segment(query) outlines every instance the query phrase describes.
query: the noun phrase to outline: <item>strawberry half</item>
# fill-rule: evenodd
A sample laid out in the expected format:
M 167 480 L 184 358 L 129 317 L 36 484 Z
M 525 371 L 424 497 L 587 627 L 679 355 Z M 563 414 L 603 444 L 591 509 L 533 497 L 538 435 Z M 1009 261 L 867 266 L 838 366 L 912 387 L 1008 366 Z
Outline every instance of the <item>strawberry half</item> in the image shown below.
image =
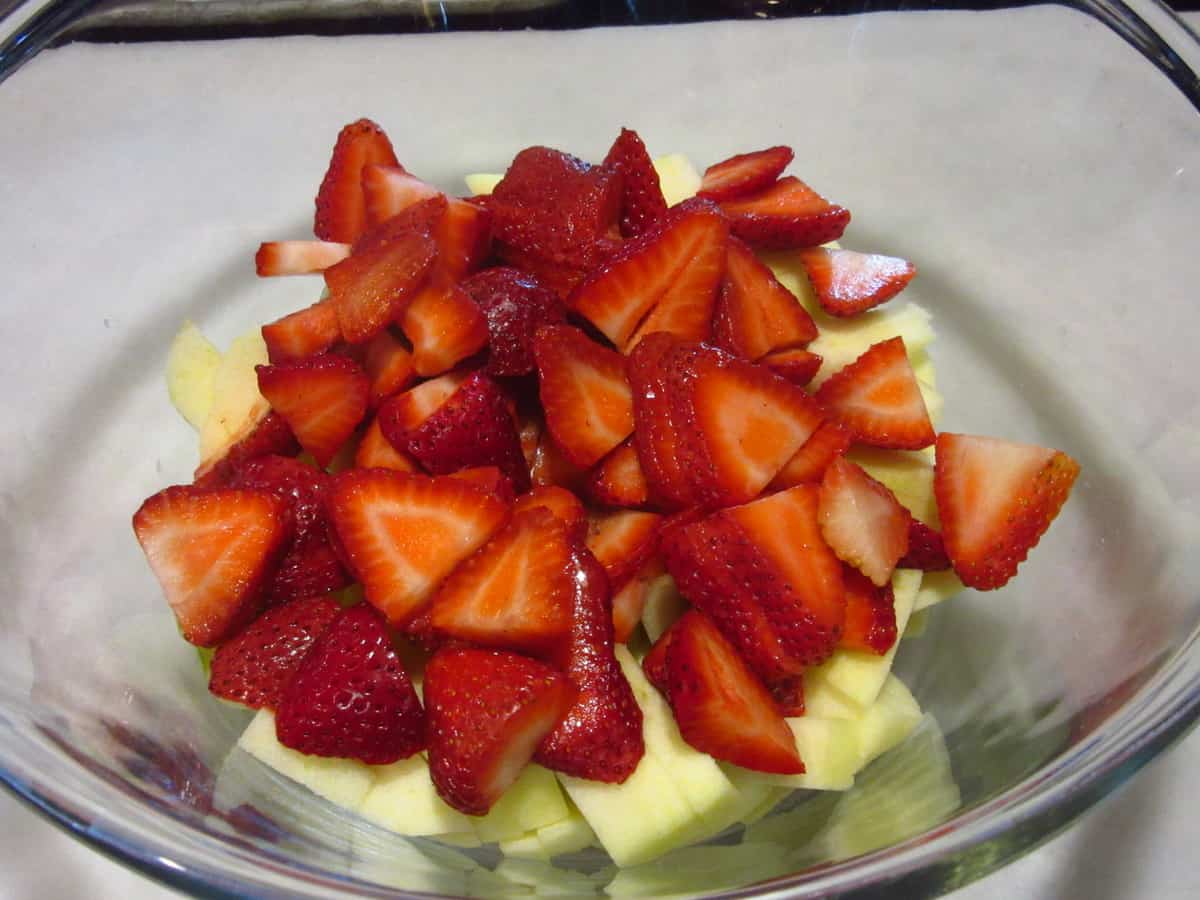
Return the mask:
M 727 506 L 748 501 L 759 494 L 812 435 L 824 419 L 824 413 L 804 391 L 762 367 L 736 358 L 718 349 L 699 345 L 679 345 L 664 363 L 667 372 L 666 391 L 672 403 L 672 418 L 678 430 L 685 470 L 695 498 L 711 506 Z
M 645 751 L 642 729 L 642 712 L 615 656 L 612 610 L 604 571 L 588 550 L 577 546 L 569 578 L 573 588 L 573 610 L 569 643 L 566 649 L 565 672 L 580 694 L 564 717 L 539 745 L 535 758 L 543 766 L 572 776 L 610 783 L 622 783 L 635 771 Z
M 649 488 L 639 460 L 636 447 L 628 440 L 606 456 L 591 472 L 584 490 L 590 500 L 603 506 L 618 507 L 637 507 L 646 504 L 649 498 Z
M 323 502 L 330 478 L 326 473 L 292 458 L 268 455 L 239 463 L 229 483 L 229 487 L 267 490 L 285 504 L 290 521 L 290 537 L 281 560 L 264 591 L 268 601 L 275 603 L 320 595 L 346 587 L 350 580 L 328 540 Z
M 874 446 L 892 449 L 920 449 L 933 443 L 936 436 L 902 338 L 898 336 L 873 345 L 857 359 L 834 374 L 822 384 L 815 396 L 852 434 L 855 440 Z
M 347 259 L 325 270 L 324 276 L 343 337 L 352 344 L 365 342 L 384 330 L 395 319 L 406 303 L 424 283 L 437 255 L 437 247 L 429 232 L 430 223 L 445 213 L 445 198 L 435 197 L 416 205 L 363 235 Z
M 478 372 L 469 376 L 435 410 L 415 426 L 406 427 L 408 402 L 403 394 L 387 402 L 380 410 L 380 422 L 384 433 L 391 443 L 414 458 L 433 474 L 448 474 L 463 468 L 482 466 L 495 466 L 511 479 L 518 491 L 528 490 L 530 483 L 516 424 L 510 411 L 507 397 L 499 386 L 485 374 Z
M 406 473 L 416 473 L 420 471 L 415 461 L 395 448 L 383 433 L 377 416 L 371 422 L 361 438 L 354 457 L 354 466 L 361 468 L 384 468 Z
M 478 551 L 458 566 L 433 597 L 431 623 L 436 633 L 477 645 L 514 651 L 544 658 L 553 658 L 568 634 L 572 615 L 571 546 L 567 525 L 548 509 L 537 508 L 518 513 Z
M 194 483 L 197 487 L 218 487 L 227 485 L 238 465 L 247 460 L 271 454 L 283 456 L 293 456 L 301 453 L 301 448 L 286 421 L 276 412 L 269 412 L 248 434 L 230 446 L 220 458 L 203 463 L 195 470 Z
M 758 362 L 769 369 L 775 374 L 800 387 L 808 385 L 816 375 L 823 361 L 821 356 L 804 349 L 794 348 L 772 352 L 761 358 Z
M 840 457 L 830 465 L 824 475 L 819 492 L 819 516 L 821 533 L 838 558 L 862 572 L 878 587 L 888 583 L 899 559 L 907 552 L 911 515 L 899 502 L 888 488 L 870 476 L 859 466 Z
M 682 737 L 691 746 L 718 759 L 749 769 L 780 774 L 800 774 L 806 770 L 795 745 L 795 738 L 771 696 L 709 619 L 700 612 L 690 611 L 672 627 L 666 654 L 667 695 Z
M 621 218 L 620 223 L 622 236 L 633 237 L 643 233 L 667 213 L 667 205 L 662 192 L 659 177 L 645 146 L 637 132 L 623 127 L 604 160 L 604 165 L 619 172 L 622 180 Z
M 276 734 L 280 743 L 307 755 L 356 759 L 371 765 L 386 765 L 425 750 L 425 715 L 411 681 L 395 651 L 382 616 L 368 604 L 358 604 L 339 612 L 305 655 L 279 701 L 276 718 Z
M 316 355 L 327 351 L 342 338 L 336 311 L 331 301 L 323 300 L 264 326 L 261 330 L 270 362 L 274 364 Z
M 374 410 L 386 399 L 404 389 L 413 378 L 414 374 L 412 352 L 389 331 L 385 329 L 369 341 L 366 347 L 363 365 L 370 380 L 369 405 Z
M 813 290 L 822 308 L 832 316 L 849 317 L 862 313 L 891 299 L 903 290 L 917 273 L 913 264 L 903 259 L 877 254 L 867 254 L 849 250 L 820 247 L 812 247 L 800 251 L 797 257 L 804 267 Z
M 272 365 L 256 367 L 259 389 L 272 408 L 285 420 L 301 446 L 315 458 L 321 467 L 327 466 L 367 413 L 370 380 L 356 363 L 344 356 L 324 355 Z
M 946 551 L 944 542 L 940 532 L 931 528 L 916 518 L 911 518 L 909 524 L 907 551 L 897 564 L 897 568 L 906 568 L 917 569 L 928 572 L 937 571 L 944 571 L 951 568 L 951 563 Z
M 583 537 L 588 528 L 587 518 L 582 504 L 576 496 L 564 488 L 554 485 L 536 486 L 515 500 L 512 511 L 514 516 L 523 511 L 538 508 L 544 508 L 548 510 L 565 525 L 572 536 Z
M 681 465 L 680 428 L 673 411 L 672 398 L 668 392 L 665 362 L 679 346 L 679 341 L 670 334 L 654 334 L 641 341 L 627 360 L 627 375 L 631 389 L 635 424 L 633 441 L 652 501 L 672 511 L 697 505 L 689 478 Z
M 262 243 L 255 256 L 256 274 L 261 277 L 288 276 L 318 273 L 346 258 L 351 252 L 350 244 L 324 241 L 280 241 Z
M 292 601 L 269 609 L 233 638 L 220 646 L 212 658 L 209 685 L 210 692 L 221 698 L 253 708 L 276 708 L 287 685 L 315 640 L 339 614 L 340 606 L 328 597 L 312 597 Z
M 536 365 L 533 350 L 534 336 L 540 326 L 562 324 L 566 322 L 566 309 L 558 295 L 543 286 L 532 276 L 512 268 L 496 267 L 484 270 L 472 276 L 462 283 L 462 287 L 486 317 L 489 340 L 489 355 L 485 369 L 492 375 L 507 376 L 522 375 L 533 371 Z
M 658 549 L 658 536 L 663 517 L 654 513 L 631 511 L 619 511 L 594 517 L 589 525 L 586 538 L 586 545 L 604 569 L 611 589 L 617 591 L 633 578 Z
M 734 238 L 729 243 L 725 280 L 716 304 L 713 323 L 713 342 L 737 356 L 754 361 L 774 351 L 802 347 L 817 337 L 816 325 L 797 299 L 756 256 L 744 243 Z
M 619 354 L 592 341 L 581 331 L 566 324 L 540 328 L 534 338 L 533 349 L 539 375 L 539 391 L 547 428 L 563 452 L 575 465 L 586 468 L 597 462 L 632 433 L 634 424 L 632 400 L 623 358 Z
M 771 482 L 769 488 L 781 490 L 800 484 L 820 482 L 829 466 L 848 451 L 853 441 L 851 432 L 834 420 L 825 420 Z
M 773 185 L 794 158 L 793 150 L 786 146 L 777 146 L 766 149 L 734 156 L 708 167 L 704 173 L 697 195 L 715 201 L 729 200 L 756 193 Z
M 172 486 L 148 498 L 133 516 L 134 532 L 178 622 L 183 638 L 198 646 L 216 646 L 252 620 L 262 607 L 262 593 L 289 538 L 288 515 L 284 504 L 270 492 L 258 490 L 222 489 L 206 490 L 192 486 Z
M 321 240 L 352 243 L 366 230 L 367 224 L 362 185 L 362 173 L 365 166 L 373 164 L 397 166 L 398 162 L 391 144 L 383 130 L 376 123 L 364 118 L 345 126 L 338 135 L 329 166 L 317 193 L 314 235 Z
M 844 627 L 838 644 L 840 648 L 871 653 L 882 656 L 894 645 L 898 637 L 894 606 L 894 594 L 890 582 L 878 587 L 857 569 L 845 565 L 843 572 L 846 594 L 846 610 Z
M 451 478 L 430 478 L 377 469 L 352 469 L 334 477 L 327 493 L 327 513 L 347 560 L 363 586 L 367 601 L 383 612 L 392 626 L 401 627 L 421 612 L 437 587 L 456 566 L 474 552 L 500 527 L 508 512 L 506 505 L 468 482 Z
M 417 374 L 426 377 L 443 373 L 484 348 L 489 338 L 488 323 L 484 314 L 460 286 L 444 282 L 436 284 L 432 282 L 405 307 L 401 320 L 401 328 L 413 347 L 413 365 Z
M 436 188 L 408 173 L 402 166 L 373 164 L 363 167 L 361 179 L 367 225 L 372 228 L 387 221 L 412 206 L 442 193 Z
M 439 795 L 451 806 L 468 815 L 484 815 L 517 778 L 544 737 L 553 729 L 574 701 L 577 693 L 565 676 L 547 665 L 518 655 L 497 651 L 447 648 L 436 653 L 425 669 L 424 694 L 427 706 L 430 774 Z
M 628 354 L 642 337 L 656 331 L 670 331 L 685 339 L 702 340 L 708 337 L 713 307 L 724 270 L 728 226 L 717 208 L 706 201 L 684 201 L 652 229 L 625 244 L 614 257 L 587 276 L 567 299 L 567 305 L 590 321 L 624 353 Z
M 960 579 L 968 586 L 984 591 L 1000 587 L 1010 579 L 1060 511 L 1080 471 L 1079 463 L 1061 451 L 985 437 L 944 433 L 937 438 L 934 487 L 946 550 Z
M 759 193 L 723 202 L 720 207 L 728 217 L 732 233 L 752 246 L 771 249 L 792 249 L 815 246 L 839 239 L 850 221 L 849 211 L 826 200 L 797 178 L 789 176 L 779 180 Z

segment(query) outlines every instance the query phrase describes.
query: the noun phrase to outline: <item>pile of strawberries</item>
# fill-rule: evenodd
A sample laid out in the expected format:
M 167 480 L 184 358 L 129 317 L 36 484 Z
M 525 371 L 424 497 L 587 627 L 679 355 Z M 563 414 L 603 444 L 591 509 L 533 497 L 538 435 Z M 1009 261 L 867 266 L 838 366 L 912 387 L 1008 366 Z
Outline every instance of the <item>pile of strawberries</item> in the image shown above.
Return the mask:
M 818 246 L 841 237 L 850 214 L 784 173 L 793 153 L 783 146 L 732 158 L 706 170 L 699 196 L 668 209 L 642 140 L 625 129 L 599 167 L 542 146 L 521 151 L 490 196 L 454 199 L 405 171 L 380 128 L 363 119 L 342 130 L 316 201 L 316 241 L 263 244 L 257 259 L 260 275 L 323 272 L 328 297 L 262 328 L 271 363 L 258 369 L 259 388 L 273 410 L 251 433 L 198 471 L 193 485 L 169 487 L 147 500 L 134 517 L 134 528 L 188 641 L 216 649 L 210 687 L 218 697 L 275 710 L 279 741 L 301 752 L 385 764 L 425 750 L 440 796 L 466 814 L 483 814 L 532 759 L 559 772 L 612 783 L 628 778 L 643 755 L 641 712 L 613 652 L 636 632 L 649 582 L 669 572 L 693 608 L 649 650 L 644 670 L 668 699 L 685 741 L 719 759 L 773 773 L 804 771 L 785 717 L 803 713 L 803 673 L 841 647 L 884 654 L 897 638 L 890 579 L 896 566 L 955 570 L 967 585 L 991 589 L 1007 582 L 1063 504 L 1079 467 L 1061 452 L 978 437 L 934 432 L 901 338 L 879 343 L 809 393 L 822 359 L 805 348 L 818 334 L 813 319 L 754 253 L 760 247 L 799 253 L 821 305 L 834 316 L 856 316 L 900 292 L 915 272 L 904 260 Z M 911 450 L 934 444 L 941 534 L 914 519 L 889 490 L 843 456 L 852 444 Z M 365 603 L 334 594 L 358 583 Z

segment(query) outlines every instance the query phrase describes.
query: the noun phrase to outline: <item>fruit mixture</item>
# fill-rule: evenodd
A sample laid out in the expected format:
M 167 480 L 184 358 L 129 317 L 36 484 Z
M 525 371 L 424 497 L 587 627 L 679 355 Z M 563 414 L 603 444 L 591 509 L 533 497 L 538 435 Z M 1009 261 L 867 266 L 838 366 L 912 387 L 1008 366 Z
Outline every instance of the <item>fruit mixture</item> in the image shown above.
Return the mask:
M 217 697 L 258 711 L 240 746 L 282 772 L 393 831 L 470 845 L 496 840 L 507 854 L 548 857 L 599 842 L 618 864 L 630 866 L 765 814 L 793 789 L 846 790 L 869 761 L 904 740 L 921 716 L 915 699 L 889 670 L 899 641 L 925 607 L 961 589 L 1003 587 L 1060 510 L 1080 469 L 1057 450 L 934 429 L 940 402 L 927 352 L 929 315 L 915 305 L 886 306 L 915 276 L 909 261 L 837 247 L 851 214 L 790 174 L 793 150 L 780 146 L 732 157 L 698 174 L 682 156 L 652 160 L 637 133 L 623 129 L 599 166 L 542 146 L 520 151 L 502 176 L 470 176 L 470 198 L 453 197 L 405 170 L 381 128 L 363 119 L 342 129 L 316 199 L 315 240 L 263 243 L 256 257 L 259 276 L 320 274 L 326 289 L 319 301 L 242 336 L 222 355 L 189 323 L 174 341 L 167 372 L 174 404 L 199 429 L 202 461 L 191 484 L 168 487 L 143 502 L 132 525 L 186 640 L 212 652 L 209 688 Z

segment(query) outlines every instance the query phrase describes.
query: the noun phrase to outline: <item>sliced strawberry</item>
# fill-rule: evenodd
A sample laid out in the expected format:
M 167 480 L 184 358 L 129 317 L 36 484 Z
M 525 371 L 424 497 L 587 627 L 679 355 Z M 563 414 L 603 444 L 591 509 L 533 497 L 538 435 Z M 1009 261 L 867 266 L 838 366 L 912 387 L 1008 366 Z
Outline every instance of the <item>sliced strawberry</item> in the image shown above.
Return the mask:
M 514 514 L 510 522 L 452 573 L 434 595 L 431 620 L 434 630 L 442 635 L 478 645 L 554 659 L 569 631 L 572 612 L 571 545 L 567 525 L 548 509 L 538 508 Z
M 361 439 L 354 456 L 354 466 L 362 468 L 381 468 L 410 473 L 419 472 L 419 466 L 409 457 L 396 448 L 385 438 L 377 416 L 371 422 Z
M 468 377 L 430 414 L 414 427 L 406 427 L 406 422 L 412 420 L 411 404 L 406 395 L 400 395 L 384 404 L 380 411 L 380 425 L 389 441 L 415 459 L 432 474 L 448 474 L 463 468 L 481 466 L 496 466 L 510 478 L 518 491 L 528 490 L 530 483 L 516 424 L 510 411 L 507 397 L 499 386 L 485 374 L 476 372 Z
M 769 571 L 741 528 L 726 516 L 719 514 L 709 518 L 662 530 L 663 559 L 684 597 L 711 617 L 742 657 L 768 685 L 802 673 L 808 664 L 816 664 L 831 652 L 834 639 L 825 635 L 814 622 L 811 627 L 815 637 L 813 650 L 798 657 L 785 647 L 777 630 L 765 612 L 748 577 L 757 577 L 760 570 Z
M 540 326 L 566 323 L 566 309 L 558 295 L 541 285 L 534 277 L 513 268 L 496 267 L 481 271 L 463 282 L 461 286 L 485 315 L 489 334 L 489 355 L 486 369 L 490 374 L 503 376 L 524 375 L 535 369 L 533 347 L 534 336 Z
M 576 494 L 580 494 L 587 475 L 587 471 L 571 463 L 547 430 L 542 430 L 530 471 L 532 484 L 536 486 L 560 486 Z
M 737 356 L 754 361 L 773 351 L 802 347 L 817 337 L 817 329 L 815 323 L 796 298 L 755 255 L 743 242 L 734 238 L 729 241 L 725 279 L 714 311 L 713 342 Z
M 793 150 L 786 146 L 775 146 L 768 149 L 737 155 L 708 167 L 704 173 L 698 195 L 714 201 L 729 200 L 757 193 L 773 185 L 794 158 Z
M 373 227 L 385 222 L 415 204 L 441 194 L 439 190 L 410 174 L 401 166 L 373 164 L 362 167 L 361 182 L 367 226 Z
M 920 449 L 933 443 L 936 436 L 902 337 L 898 336 L 873 345 L 857 359 L 834 374 L 822 384 L 815 396 L 853 435 L 855 440 L 874 446 L 892 449 Z
M 621 221 L 621 233 L 626 237 L 634 237 L 646 231 L 667 212 L 667 205 L 662 192 L 659 177 L 645 146 L 637 132 L 623 127 L 604 160 L 604 165 L 619 172 L 622 180 Z
M 669 674 L 667 666 L 667 652 L 673 635 L 674 625 L 660 636 L 659 640 L 655 642 L 642 660 L 643 672 L 650 683 L 665 697 L 669 689 Z
M 329 597 L 311 597 L 296 600 L 268 609 L 246 628 L 218 648 L 211 661 L 209 691 L 218 697 L 253 708 L 276 708 L 287 685 L 315 640 L 337 616 L 341 607 Z
M 262 327 L 262 335 L 268 351 L 268 357 L 271 363 L 279 363 L 294 359 L 300 359 L 319 354 L 329 349 L 341 339 L 336 310 L 330 300 L 321 300 L 311 306 L 288 315 Z
M 878 587 L 857 569 L 844 565 L 843 574 L 846 592 L 846 610 L 844 627 L 838 646 L 843 649 L 862 651 L 882 656 L 891 649 L 898 637 L 894 606 L 894 594 L 890 582 Z
M 700 612 L 688 612 L 674 627 L 666 652 L 668 696 L 680 733 L 689 745 L 716 758 L 748 769 L 783 774 L 802 774 L 806 769 L 795 746 L 795 738 L 771 696 L 712 622 Z
M 438 193 L 407 207 L 398 214 L 368 229 L 352 244 L 352 256 L 370 253 L 382 247 L 415 234 L 427 235 L 432 237 L 448 210 L 449 200 L 445 195 Z M 437 254 L 433 265 L 437 265 Z
M 934 487 L 946 550 L 960 579 L 968 586 L 982 591 L 1001 587 L 1010 579 L 1060 511 L 1081 469 L 1076 461 L 1061 451 L 985 437 L 944 433 L 937 438 Z
M 438 585 L 459 563 L 480 547 L 502 523 L 508 513 L 507 505 L 465 481 L 451 478 L 430 478 L 376 469 L 354 469 L 335 476 L 327 494 L 328 515 L 349 563 L 363 585 L 367 601 L 383 612 L 393 626 L 400 627 L 419 614 Z
M 821 481 L 827 468 L 847 451 L 853 441 L 853 435 L 835 420 L 825 420 L 789 461 L 770 484 L 770 488 L 780 490 L 804 483 L 816 483 Z
M 663 517 L 654 513 L 631 511 L 618 511 L 594 517 L 588 528 L 586 542 L 588 548 L 604 568 L 611 590 L 618 590 L 633 578 L 658 549 L 658 536 Z
M 574 494 L 564 488 L 553 485 L 535 487 L 515 500 L 513 514 L 538 507 L 547 509 L 566 526 L 570 535 L 582 538 L 588 528 L 587 518 L 582 504 Z
M 612 600 L 614 639 L 617 643 L 628 643 L 641 621 L 648 595 L 649 582 L 663 574 L 665 570 L 657 557 L 646 562 L 638 573 L 613 593 Z
M 377 124 L 365 118 L 345 126 L 338 135 L 330 163 L 317 195 L 314 231 L 317 238 L 329 241 L 352 243 L 363 233 L 367 226 L 362 186 L 362 173 L 365 166 L 373 164 L 396 166 L 398 162 L 387 136 Z
M 842 561 L 859 570 L 878 587 L 888 583 L 898 561 L 907 552 L 910 515 L 888 488 L 870 476 L 862 468 L 842 457 L 828 467 L 821 482 L 819 512 L 821 534 L 834 552 Z
M 665 361 L 679 346 L 679 340 L 668 334 L 654 334 L 641 341 L 627 360 L 627 375 L 631 389 L 635 422 L 634 445 L 653 500 L 671 511 L 697 505 L 689 478 L 681 466 L 680 431 L 672 410 L 672 399 L 667 389 Z
M 335 308 L 341 333 L 351 343 L 365 342 L 385 329 L 397 316 L 406 302 L 423 283 L 436 257 L 436 244 L 427 232 L 410 229 L 384 236 L 368 232 L 349 258 L 325 271 L 325 281 Z M 390 222 L 378 227 L 385 230 L 393 227 Z
M 325 594 L 348 586 L 350 579 L 330 545 L 327 535 L 324 501 L 329 481 L 327 473 L 292 458 L 268 455 L 238 463 L 229 483 L 229 487 L 268 490 L 286 505 L 291 535 L 279 565 L 265 588 L 265 595 L 269 602 L 276 603 Z
M 490 255 L 492 239 L 492 213 L 480 204 L 449 197 L 446 211 L 432 231 L 438 248 L 437 274 L 451 282 L 457 282 L 479 268 Z
M 286 421 L 277 412 L 269 412 L 249 433 L 231 445 L 221 457 L 201 464 L 194 473 L 194 482 L 197 487 L 217 487 L 227 485 L 238 465 L 244 461 L 269 454 L 292 456 L 300 454 L 301 448 Z
M 816 375 L 823 361 L 821 356 L 804 349 L 794 348 L 770 353 L 760 359 L 759 363 L 769 369 L 775 374 L 800 387 L 808 385 Z
M 504 256 L 504 248 L 512 248 L 531 257 L 551 263 L 587 268 L 599 261 L 601 242 L 617 236 L 617 224 L 622 196 L 622 185 L 619 173 L 607 167 L 593 167 L 572 156 L 544 147 L 530 147 L 520 152 L 514 159 L 502 181 L 496 185 L 487 205 L 493 215 L 494 234 Z
M 832 316 L 849 317 L 866 311 L 891 299 L 904 289 L 916 274 L 914 264 L 902 259 L 876 254 L 867 254 L 849 250 L 814 247 L 799 251 L 797 257 L 804 267 L 814 292 L 822 308 Z
M 400 326 L 412 345 L 414 369 L 420 376 L 440 375 L 485 347 L 489 336 L 487 319 L 484 314 L 460 286 L 445 283 L 440 285 L 431 284 L 414 298 L 403 311 Z
M 649 488 L 634 445 L 631 440 L 627 440 L 606 456 L 590 474 L 584 490 L 589 499 L 603 506 L 620 507 L 637 507 L 646 504 L 649 499 Z
M 387 765 L 426 749 L 426 718 L 410 678 L 396 654 L 383 617 L 367 603 L 343 609 L 315 641 L 281 696 L 276 717 L 276 734 L 280 744 L 308 755 L 356 759 L 372 765 Z
M 905 554 L 897 564 L 898 568 L 918 569 L 926 572 L 943 571 L 952 568 L 941 533 L 931 528 L 916 518 L 910 518 L 908 536 L 908 548 Z
M 516 493 L 512 480 L 496 466 L 481 466 L 466 468 L 450 473 L 448 477 L 464 480 L 476 486 L 489 495 L 508 505 L 513 504 L 516 498 Z
M 463 648 L 446 648 L 436 653 L 425 669 L 424 695 L 427 706 L 430 774 L 439 795 L 451 806 L 468 815 L 484 815 L 519 776 L 542 739 L 557 725 L 574 701 L 577 693 L 566 677 L 548 665 L 513 653 Z
M 758 600 L 789 650 L 794 654 L 817 661 L 832 648 L 840 634 L 845 612 L 845 600 L 841 563 L 823 540 L 819 519 L 819 492 L 816 486 L 802 485 L 729 510 L 725 514 L 740 527 L 764 562 L 759 571 L 766 574 L 765 580 L 753 585 Z
M 320 466 L 326 467 L 366 415 L 371 381 L 357 364 L 344 356 L 326 355 L 256 368 L 260 392 L 287 423 L 302 447 L 314 457 Z
M 349 256 L 351 248 L 349 243 L 341 243 L 322 241 L 279 241 L 262 243 L 255 257 L 256 273 L 261 277 L 301 275 L 319 273 Z
M 404 389 L 414 377 L 412 355 L 408 348 L 388 330 L 384 330 L 370 340 L 366 346 L 364 361 L 364 368 L 370 380 L 369 407 L 375 409 L 386 399 Z
M 723 202 L 720 207 L 728 217 L 733 234 L 755 247 L 775 249 L 791 249 L 816 246 L 840 239 L 850 219 L 849 211 L 826 200 L 797 178 L 789 176 L 779 180 L 759 193 Z
M 629 436 L 634 426 L 630 388 L 625 376 L 625 363 L 620 355 L 592 341 L 581 331 L 570 326 L 560 325 L 540 328 L 532 344 L 539 374 L 539 391 L 548 430 L 570 460 L 579 467 L 590 467 Z
M 565 670 L 571 682 L 579 691 L 579 696 L 562 720 L 538 747 L 535 758 L 543 766 L 572 776 L 610 783 L 622 783 L 635 771 L 645 751 L 642 730 L 642 711 L 615 656 L 612 611 L 604 570 L 586 548 L 577 547 L 569 577 L 573 590 L 573 611 L 569 641 L 566 648 Z
M 689 201 L 672 210 L 664 219 L 639 237 L 628 242 L 613 258 L 587 276 L 567 299 L 567 305 L 586 318 L 626 354 L 637 344 L 633 339 L 665 328 L 638 328 L 653 318 L 654 307 L 664 305 L 660 319 L 686 324 L 690 333 L 680 336 L 701 341 L 707 336 L 713 307 L 723 271 L 728 227 L 718 209 L 705 201 Z
M 133 516 L 133 527 L 138 540 L 174 614 L 184 639 L 198 646 L 216 646 L 250 622 L 263 607 L 263 591 L 287 543 L 289 535 L 287 507 L 269 491 L 229 489 L 208 490 L 191 486 L 172 486 L 148 498 Z
M 389 399 L 385 405 L 387 412 L 381 417 L 389 421 L 387 428 L 395 435 L 397 444 L 404 445 L 400 432 L 414 430 L 439 409 L 459 388 L 471 373 L 459 371 L 450 373 L 423 382 Z
M 695 497 L 712 506 L 725 506 L 746 502 L 759 494 L 818 428 L 825 415 L 804 391 L 761 367 L 732 356 L 716 348 L 697 346 L 679 348 L 665 363 L 668 373 L 666 391 L 672 402 L 672 413 L 686 456 L 684 464 Z

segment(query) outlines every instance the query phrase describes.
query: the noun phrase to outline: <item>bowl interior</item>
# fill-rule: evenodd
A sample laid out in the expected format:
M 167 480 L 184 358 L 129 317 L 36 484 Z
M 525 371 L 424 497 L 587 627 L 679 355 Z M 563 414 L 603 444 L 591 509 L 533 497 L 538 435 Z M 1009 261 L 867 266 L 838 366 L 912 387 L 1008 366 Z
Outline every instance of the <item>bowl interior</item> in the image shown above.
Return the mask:
M 194 319 L 218 342 L 316 299 L 320 280 L 256 281 L 249 261 L 259 240 L 305 236 L 311 198 L 337 127 L 364 114 L 383 123 L 408 168 L 461 193 L 461 174 L 501 169 L 519 148 L 538 142 L 598 159 L 621 124 L 637 128 L 654 153 L 684 152 L 701 166 L 736 152 L 783 142 L 796 147 L 794 171 L 855 213 L 844 244 L 912 258 L 922 273 L 906 296 L 933 311 L 944 429 L 1002 436 L 1067 449 L 1084 468 L 1069 507 L 1007 589 L 963 596 L 933 611 L 925 637 L 904 642 L 897 669 L 930 715 L 910 742 L 873 766 L 848 796 L 797 795 L 784 813 L 643 872 L 658 893 L 699 895 L 813 870 L 834 881 L 796 881 L 794 894 L 858 884 L 855 868 L 829 865 L 921 835 L 954 834 L 986 802 L 1039 790 L 1103 752 L 1105 736 L 1133 728 L 1159 673 L 1190 636 L 1200 610 L 1199 574 L 1186 555 L 1196 544 L 1198 399 L 1190 343 L 1200 328 L 1200 256 L 1191 248 L 1200 196 L 1200 120 L 1184 97 L 1136 52 L 1088 15 L 1054 6 L 987 12 L 909 13 L 571 32 L 69 46 L 45 53 L 3 86 L 0 116 L 10 126 L 2 177 L 10 298 L 0 312 L 9 347 L 0 364 L 10 395 L 0 470 L 0 558 L 11 585 L 0 611 L 0 770 L 79 829 L 178 883 L 220 890 L 398 889 L 470 896 L 526 894 L 548 884 L 567 894 L 593 894 L 616 874 L 597 853 L 552 866 L 496 867 L 496 858 L 394 837 L 346 815 L 231 749 L 246 716 L 209 698 L 192 650 L 180 640 L 127 524 L 139 501 L 165 484 L 190 480 L 196 437 L 169 407 L 162 374 L 168 340 L 184 318 Z M 647 893 L 646 883 L 624 873 L 609 892 Z M 892 874 L 917 864 L 898 854 Z M 994 818 L 977 835 L 998 834 Z

